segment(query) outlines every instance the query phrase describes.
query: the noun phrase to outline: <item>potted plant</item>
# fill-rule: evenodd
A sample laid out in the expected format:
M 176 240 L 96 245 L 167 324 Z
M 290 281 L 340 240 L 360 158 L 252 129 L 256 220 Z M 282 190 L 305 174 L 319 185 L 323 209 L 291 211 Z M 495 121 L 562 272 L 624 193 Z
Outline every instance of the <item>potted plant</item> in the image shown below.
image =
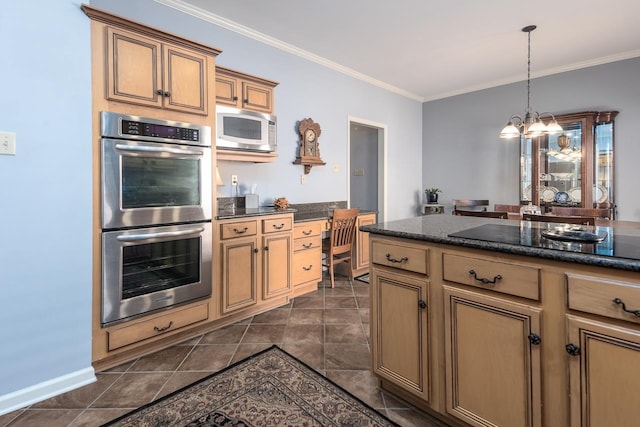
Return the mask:
M 437 203 L 438 201 L 438 193 L 439 193 L 443 192 L 439 189 L 437 188 L 428 188 L 424 190 L 427 197 L 427 203 Z

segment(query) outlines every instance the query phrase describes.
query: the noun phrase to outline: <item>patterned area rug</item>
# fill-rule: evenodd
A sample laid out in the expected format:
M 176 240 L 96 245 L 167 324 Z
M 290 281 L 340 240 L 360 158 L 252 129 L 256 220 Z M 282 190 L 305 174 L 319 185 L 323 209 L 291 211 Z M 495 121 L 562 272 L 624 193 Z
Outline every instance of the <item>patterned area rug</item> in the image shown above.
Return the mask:
M 308 366 L 274 345 L 270 348 L 224 369 L 199 381 L 112 421 L 103 426 L 190 426 L 194 427 L 231 426 L 393 426 L 397 425 Z

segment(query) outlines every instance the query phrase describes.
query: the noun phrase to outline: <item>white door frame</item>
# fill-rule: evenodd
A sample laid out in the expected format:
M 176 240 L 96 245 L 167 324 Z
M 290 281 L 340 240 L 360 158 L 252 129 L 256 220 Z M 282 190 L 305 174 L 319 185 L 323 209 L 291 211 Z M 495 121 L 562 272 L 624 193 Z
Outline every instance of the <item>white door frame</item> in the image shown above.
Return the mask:
M 347 202 L 349 207 L 351 207 L 350 194 L 351 160 L 350 162 L 351 144 L 351 136 L 350 132 L 352 123 L 378 129 L 378 209 L 377 222 L 385 222 L 387 211 L 387 171 L 386 166 L 388 125 L 348 115 L 347 132 Z

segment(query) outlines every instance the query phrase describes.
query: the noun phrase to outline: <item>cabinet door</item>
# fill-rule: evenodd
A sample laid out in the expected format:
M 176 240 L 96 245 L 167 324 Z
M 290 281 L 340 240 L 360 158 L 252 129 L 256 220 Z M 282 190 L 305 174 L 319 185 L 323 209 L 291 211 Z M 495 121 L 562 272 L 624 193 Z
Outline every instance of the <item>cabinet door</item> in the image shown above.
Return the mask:
M 156 91 L 162 89 L 161 75 L 162 71 L 162 47 L 160 43 L 152 39 L 118 29 L 107 27 L 107 99 L 161 108 L 163 103 L 163 96 Z
M 273 89 L 270 87 L 264 86 L 250 82 L 242 82 L 242 104 L 244 108 L 256 111 L 271 113 L 273 109 Z
M 354 270 L 368 269 L 370 263 L 369 244 L 369 233 L 360 231 L 359 228 L 361 226 L 374 224 L 376 221 L 376 217 L 375 213 L 370 215 L 363 215 L 358 217 L 356 236 L 355 253 L 355 266 Z
M 258 257 L 257 238 L 238 238 L 221 243 L 222 275 L 222 312 L 226 313 L 255 304 L 258 300 L 257 291 L 258 265 Z
M 207 77 L 207 56 L 172 45 L 164 45 L 164 52 L 164 107 L 168 109 L 204 115 L 208 115 L 207 94 L 208 90 Z
M 593 427 L 626 426 L 637 425 L 640 418 L 640 407 L 637 402 L 640 391 L 640 348 L 640 332 L 633 330 L 569 315 L 567 320 L 568 330 L 568 344 L 576 347 L 568 347 L 567 352 L 572 351 L 569 357 L 570 407 L 571 427 L 588 426 Z
M 216 104 L 226 105 L 234 107 L 241 107 L 238 94 L 240 92 L 238 87 L 239 83 L 238 79 L 222 75 L 216 74 Z
M 371 278 L 371 332 L 373 367 L 375 373 L 425 401 L 429 402 L 429 373 L 428 312 L 427 306 L 428 298 L 428 280 L 418 275 L 399 272 L 391 269 L 377 267 L 372 269 Z
M 460 289 L 444 286 L 445 314 L 445 351 L 447 412 L 473 426 L 491 426 L 518 427 L 541 426 L 541 394 L 540 346 L 530 343 L 530 334 L 540 332 L 540 309 L 533 307 Z
M 280 234 L 267 235 L 263 237 L 263 299 L 266 299 L 288 293 L 292 290 L 291 274 L 292 268 L 291 264 L 292 256 L 292 233 L 278 233 Z

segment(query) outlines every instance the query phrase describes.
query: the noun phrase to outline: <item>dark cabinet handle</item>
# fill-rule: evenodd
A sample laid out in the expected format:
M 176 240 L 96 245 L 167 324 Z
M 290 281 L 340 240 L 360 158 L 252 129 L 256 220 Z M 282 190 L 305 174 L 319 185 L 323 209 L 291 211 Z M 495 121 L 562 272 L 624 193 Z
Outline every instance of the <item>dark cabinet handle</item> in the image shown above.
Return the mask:
M 172 94 L 168 91 L 166 91 L 162 94 L 166 97 L 170 97 L 171 95 Z
M 622 310 L 627 313 L 629 313 L 635 315 L 636 317 L 640 317 L 640 309 L 638 310 L 627 309 L 625 303 L 619 298 L 615 298 L 611 301 L 622 306 Z
M 248 99 L 244 99 L 243 102 L 243 103 L 248 104 L 249 102 L 249 100 Z
M 160 327 L 154 326 L 154 330 L 159 333 L 167 330 L 172 327 L 173 323 L 173 321 L 170 321 L 168 325 L 164 327 Z
M 303 269 L 306 271 L 310 271 L 312 269 L 313 265 L 309 265 L 308 267 L 304 267 L 303 265 Z
M 308 236 L 308 235 L 312 234 L 312 230 L 303 230 L 302 232 L 303 234 Z
M 264 248 L 265 251 L 268 251 L 269 249 L 268 245 L 267 247 L 266 245 Z
M 237 101 L 238 99 L 237 95 L 236 97 L 235 95 L 233 98 L 233 101 Z
M 469 274 L 474 276 L 475 281 L 479 281 L 484 284 L 495 284 L 498 280 L 502 279 L 502 275 L 497 275 L 492 279 L 483 278 L 479 278 L 476 273 L 475 270 L 471 269 L 473 270 L 469 270 Z
M 418 304 L 421 309 L 425 309 L 427 306 L 426 302 L 423 300 L 419 300 Z
M 390 253 L 387 253 L 385 256 L 388 261 L 394 263 L 402 263 L 408 261 L 408 257 L 403 257 L 400 259 L 398 259 L 392 258 Z
M 234 228 L 235 229 L 233 229 L 236 234 L 242 234 L 247 232 L 248 230 L 247 226 L 246 228 L 245 226 L 242 230 Z
M 253 253 L 258 253 L 259 251 L 258 247 L 257 249 L 256 247 L 253 251 L 255 252 Z
M 285 224 L 283 222 L 282 224 L 278 225 L 280 226 L 273 224 L 273 228 L 277 229 L 278 230 L 282 229 L 282 227 L 283 229 Z
M 302 244 L 302 246 L 306 249 L 311 248 L 313 245 L 313 243 L 308 243 L 310 244 Z
M 570 343 L 565 346 L 567 353 L 573 356 L 577 356 L 580 355 L 581 351 L 580 352 L 580 347 L 572 343 Z
M 540 336 L 534 333 L 530 333 L 528 337 L 531 344 L 535 345 L 539 345 L 541 343 L 541 339 Z
M 157 89 L 156 92 L 157 95 L 163 96 L 163 91 L 161 89 Z

